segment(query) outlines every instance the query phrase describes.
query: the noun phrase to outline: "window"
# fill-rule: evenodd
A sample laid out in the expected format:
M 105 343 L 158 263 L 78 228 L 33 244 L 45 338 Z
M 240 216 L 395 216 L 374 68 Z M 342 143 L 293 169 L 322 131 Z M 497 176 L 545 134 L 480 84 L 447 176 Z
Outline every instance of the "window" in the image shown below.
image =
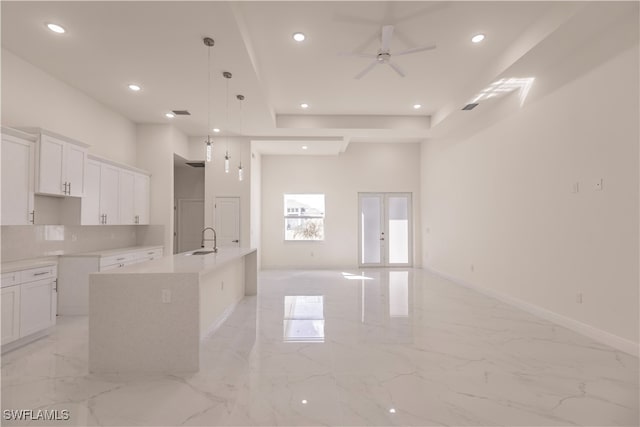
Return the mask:
M 324 225 L 325 205 L 324 194 L 284 194 L 284 203 L 285 240 L 293 241 L 306 240 L 324 240 Z

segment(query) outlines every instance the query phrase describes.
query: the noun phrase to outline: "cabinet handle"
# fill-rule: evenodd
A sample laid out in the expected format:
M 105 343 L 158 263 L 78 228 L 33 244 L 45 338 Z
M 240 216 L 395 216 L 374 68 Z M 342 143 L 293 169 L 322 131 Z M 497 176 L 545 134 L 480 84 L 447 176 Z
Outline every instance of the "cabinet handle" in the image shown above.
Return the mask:
M 123 257 L 122 258 L 118 258 L 115 260 L 120 261 L 127 259 Z
M 71 182 L 69 182 L 68 185 L 68 194 L 71 195 Z
M 148 252 L 148 255 L 154 255 L 154 252 Z
M 53 282 L 54 284 L 53 291 L 57 292 L 57 280 L 56 278 Z
M 50 272 L 46 271 L 44 272 L 34 273 L 34 276 L 38 276 L 47 274 Z
M 239 243 L 239 240 L 232 240 L 232 243 Z
M 34 210 L 29 214 L 32 216 L 31 220 L 31 224 L 35 224 L 35 210 Z

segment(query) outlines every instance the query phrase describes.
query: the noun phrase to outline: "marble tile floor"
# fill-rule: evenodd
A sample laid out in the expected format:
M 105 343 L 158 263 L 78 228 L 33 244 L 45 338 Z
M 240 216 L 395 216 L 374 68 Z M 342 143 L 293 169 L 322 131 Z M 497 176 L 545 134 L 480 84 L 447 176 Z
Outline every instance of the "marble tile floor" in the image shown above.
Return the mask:
M 243 299 L 226 322 L 203 343 L 200 372 L 193 374 L 155 375 L 95 375 L 87 372 L 88 324 L 87 317 L 59 317 L 51 336 L 2 356 L 2 409 L 69 410 L 69 421 L 2 421 L 2 425 L 201 425 L 378 426 L 382 425 L 459 426 L 606 426 L 639 424 L 639 359 L 421 270 L 374 270 L 356 271 L 261 271 L 258 296 Z

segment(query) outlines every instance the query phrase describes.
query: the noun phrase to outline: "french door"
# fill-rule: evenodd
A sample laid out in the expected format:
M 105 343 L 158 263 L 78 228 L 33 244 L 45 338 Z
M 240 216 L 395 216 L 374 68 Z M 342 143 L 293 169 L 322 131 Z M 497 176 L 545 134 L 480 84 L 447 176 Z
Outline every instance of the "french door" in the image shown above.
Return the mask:
M 364 267 L 393 267 L 412 266 L 412 204 L 411 193 L 359 193 L 359 266 Z

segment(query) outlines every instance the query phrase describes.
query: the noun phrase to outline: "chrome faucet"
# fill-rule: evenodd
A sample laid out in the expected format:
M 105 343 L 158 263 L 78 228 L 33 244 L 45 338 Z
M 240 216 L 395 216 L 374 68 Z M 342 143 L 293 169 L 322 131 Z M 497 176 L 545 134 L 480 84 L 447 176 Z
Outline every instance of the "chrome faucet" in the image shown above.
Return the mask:
M 207 228 L 203 229 L 202 234 L 201 248 L 205 248 L 205 241 L 210 241 L 213 239 L 205 239 L 205 232 L 208 230 L 212 230 L 214 235 L 213 240 L 213 253 L 217 253 L 218 250 L 217 245 L 217 235 L 215 229 L 211 227 L 205 227 Z

